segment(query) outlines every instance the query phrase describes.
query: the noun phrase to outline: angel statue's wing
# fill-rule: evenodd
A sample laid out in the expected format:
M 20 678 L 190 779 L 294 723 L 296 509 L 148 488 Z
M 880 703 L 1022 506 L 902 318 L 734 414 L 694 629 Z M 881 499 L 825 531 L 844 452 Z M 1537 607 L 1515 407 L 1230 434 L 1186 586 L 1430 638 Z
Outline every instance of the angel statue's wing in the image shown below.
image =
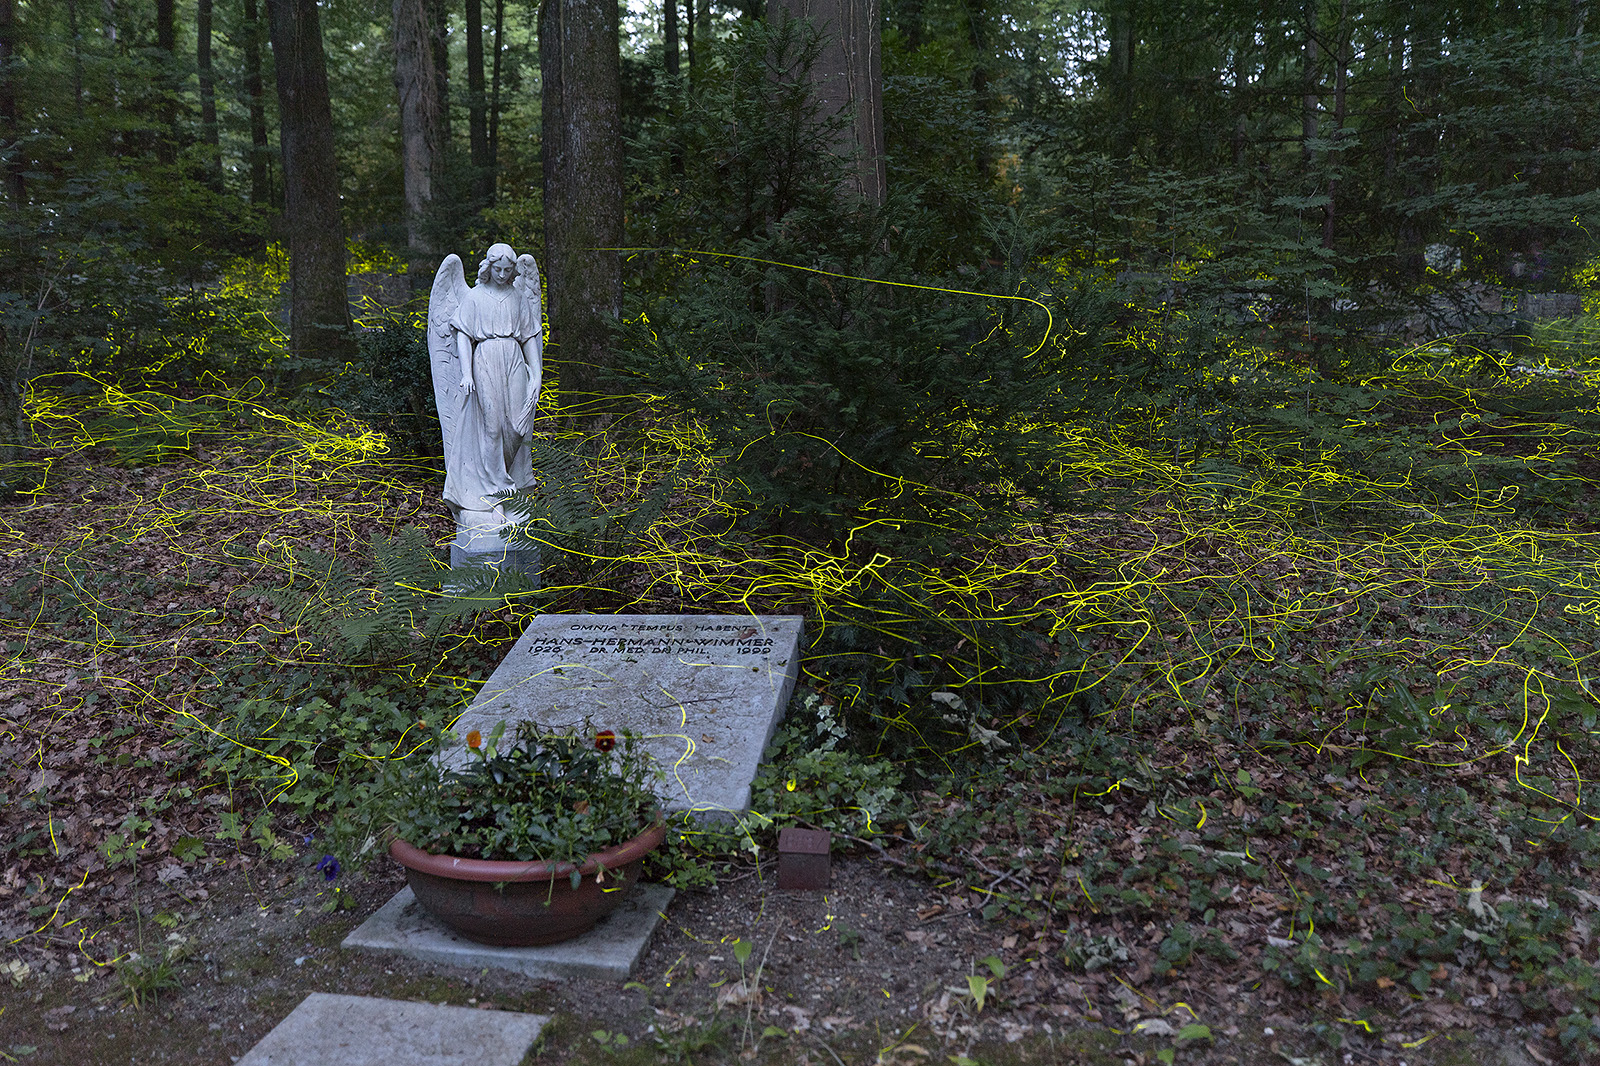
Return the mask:
M 445 258 L 437 270 L 430 297 L 426 332 L 437 410 L 440 421 L 443 447 L 447 469 L 453 460 L 456 431 L 462 412 L 461 372 L 451 322 L 467 291 L 462 262 L 457 255 L 451 254 Z
M 539 271 L 533 255 L 524 253 L 517 258 L 518 273 L 517 287 L 530 307 L 532 320 L 539 327 L 542 351 L 542 285 Z
M 528 253 L 517 257 L 518 275 L 514 285 L 525 302 L 528 319 L 535 329 L 529 368 L 529 388 L 525 403 L 513 417 L 512 427 L 521 435 L 527 436 L 530 432 L 542 385 L 543 341 L 542 298 L 541 279 L 534 257 Z

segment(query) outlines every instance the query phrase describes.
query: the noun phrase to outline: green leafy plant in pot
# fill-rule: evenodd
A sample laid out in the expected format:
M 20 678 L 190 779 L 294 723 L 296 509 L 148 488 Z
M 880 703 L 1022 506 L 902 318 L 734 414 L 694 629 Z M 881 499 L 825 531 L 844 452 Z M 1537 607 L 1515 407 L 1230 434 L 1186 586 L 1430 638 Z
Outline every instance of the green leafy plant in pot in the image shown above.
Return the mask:
M 540 734 L 528 723 L 519 724 L 512 742 L 502 748 L 504 721 L 486 739 L 476 730 L 467 733 L 464 764 L 453 766 L 447 758 L 411 759 L 392 771 L 385 788 L 393 833 L 389 853 L 406 868 L 408 881 L 419 903 L 453 930 L 479 943 L 519 946 L 554 943 L 580 935 L 617 907 L 639 875 L 643 856 L 659 845 L 665 834 L 652 789 L 653 763 L 629 732 L 619 737 L 611 730 Z

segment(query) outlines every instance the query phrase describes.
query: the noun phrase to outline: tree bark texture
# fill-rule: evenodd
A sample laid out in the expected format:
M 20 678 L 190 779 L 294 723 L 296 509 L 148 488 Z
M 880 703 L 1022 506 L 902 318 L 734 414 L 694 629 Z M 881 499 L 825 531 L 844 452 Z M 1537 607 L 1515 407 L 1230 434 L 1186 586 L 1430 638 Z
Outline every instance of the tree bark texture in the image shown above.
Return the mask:
M 1130 164 L 1137 144 L 1133 126 L 1133 71 L 1136 47 L 1134 24 L 1133 0 L 1118 0 L 1111 8 L 1109 16 L 1110 31 L 1109 50 L 1110 82 L 1117 120 L 1117 154 L 1124 164 Z
M 12 74 L 16 54 L 17 34 L 14 0 L 0 0 L 0 163 L 4 169 L 6 193 L 13 211 L 20 210 L 26 200 L 25 161 L 22 156 L 15 84 Z
M 157 106 L 157 115 L 160 128 L 155 133 L 156 155 L 159 162 L 169 164 L 175 162 L 177 149 L 177 101 L 175 0 L 155 0 L 156 44 L 160 54 L 161 72 L 158 80 L 159 102 Z
M 924 41 L 926 25 L 925 10 L 925 0 L 900 0 L 891 4 L 890 21 L 903 35 L 907 48 L 912 51 L 920 49 Z
M 677 0 L 663 0 L 663 16 L 664 68 L 667 74 L 675 76 L 680 73 L 678 10 Z
M 285 228 L 290 258 L 290 348 L 294 356 L 355 357 L 346 289 L 346 262 L 330 102 L 317 0 L 268 0 L 267 9 L 276 70 L 284 177 Z
M 214 0 L 197 0 L 196 13 L 196 61 L 201 117 L 201 139 L 206 148 L 206 157 L 203 172 L 207 185 L 217 192 L 222 192 L 223 179 L 215 95 L 215 84 L 212 60 L 212 29 Z
M 993 92 L 988 64 L 991 53 L 990 42 L 990 16 L 985 0 L 963 0 L 963 4 L 968 40 L 974 59 L 969 82 L 974 98 L 976 114 L 984 126 L 975 157 L 975 171 L 980 181 L 989 181 L 993 170 L 992 131 L 997 101 Z
M 243 0 L 242 55 L 244 66 L 244 87 L 247 100 L 251 145 L 249 152 L 250 202 L 255 205 L 266 205 L 272 201 L 270 165 L 272 155 L 267 132 L 261 49 L 262 35 L 257 0 Z
M 46 283 L 39 296 L 25 327 L 21 322 L 8 327 L 0 323 L 0 495 L 21 486 L 26 477 L 7 469 L 13 464 L 25 461 L 33 443 L 32 426 L 26 410 L 25 397 L 31 380 L 35 334 L 39 316 L 43 311 L 51 289 Z
M 696 33 L 696 9 L 695 0 L 684 0 L 685 8 L 684 42 L 685 46 L 685 59 L 690 70 L 694 70 L 696 55 L 695 47 Z M 709 0 L 701 0 L 702 6 L 707 4 Z
M 615 0 L 544 0 L 538 19 L 542 84 L 543 188 L 545 228 L 546 300 L 554 356 L 562 363 L 561 382 L 566 394 L 595 392 L 598 368 L 610 364 L 609 323 L 621 312 L 621 256 L 613 250 L 622 244 L 623 160 L 620 120 L 620 68 L 618 9 Z
M 1313 159 L 1312 142 L 1319 134 L 1319 92 L 1317 0 L 1309 0 L 1304 11 L 1304 54 L 1302 74 L 1302 162 L 1309 167 Z
M 495 0 L 494 51 L 491 67 L 489 105 L 489 156 L 497 172 L 499 156 L 499 127 L 501 100 L 504 16 L 506 0 Z
M 1337 146 L 1344 139 L 1347 108 L 1349 64 L 1351 59 L 1351 33 L 1349 25 L 1349 0 L 1341 0 L 1338 25 L 1336 29 L 1333 125 L 1331 137 Z M 1334 248 L 1339 190 L 1339 174 L 1346 165 L 1342 151 L 1334 154 L 1328 186 L 1328 203 L 1324 210 L 1323 248 Z
M 1250 109 L 1248 103 L 1243 48 L 1235 49 L 1232 59 L 1232 83 L 1231 106 L 1235 116 L 1232 135 L 1232 160 L 1235 168 L 1242 169 L 1245 165 L 1248 134 L 1247 116 Z
M 441 127 L 443 143 L 448 143 L 451 133 L 449 67 L 449 48 L 448 33 L 450 6 L 448 0 L 427 0 L 432 32 L 431 46 L 436 80 L 436 94 L 441 104 Z
M 18 42 L 14 0 L 0 0 L 0 166 L 3 170 L 9 210 L 3 226 L 21 231 L 27 191 L 24 173 L 26 165 L 20 140 L 18 108 L 13 71 Z M 0 464 L 11 464 L 23 460 L 31 440 L 31 427 L 25 411 L 24 396 L 31 373 L 31 326 L 26 337 L 20 325 L 9 327 L 0 322 Z M 17 487 L 4 466 L 0 465 L 0 492 Z
M 70 37 L 72 44 L 73 68 L 73 101 L 75 118 L 81 118 L 84 94 L 84 68 L 81 37 L 79 28 L 78 7 L 78 0 L 69 0 L 67 5 Z
M 1437 133 L 1418 119 L 1436 114 L 1437 102 L 1435 96 L 1439 72 L 1436 66 L 1443 47 L 1443 28 L 1438 13 L 1425 9 L 1419 23 L 1412 27 L 1410 38 L 1409 88 L 1407 103 L 1405 147 L 1411 163 L 1400 173 L 1401 196 L 1416 198 L 1431 196 L 1437 187 L 1439 146 Z M 1406 285 L 1420 284 L 1426 276 L 1426 219 L 1408 213 L 1397 227 L 1397 270 Z
M 494 185 L 493 163 L 489 153 L 489 146 L 481 0 L 465 0 L 466 60 L 467 64 L 469 149 L 474 199 L 480 206 L 492 201 Z
M 793 17 L 810 19 L 823 36 L 823 50 L 809 74 L 823 119 L 848 111 L 851 121 L 834 145 L 835 153 L 854 162 L 848 190 L 869 202 L 882 203 L 887 194 L 883 113 L 882 107 L 881 0 L 771 0 L 769 18 Z
M 395 80 L 399 98 L 406 225 L 409 256 L 408 273 L 412 294 L 427 292 L 433 282 L 435 250 L 428 239 L 426 222 L 430 212 L 442 157 L 440 104 L 431 53 L 432 30 L 426 0 L 393 0 L 392 9 L 395 57 Z

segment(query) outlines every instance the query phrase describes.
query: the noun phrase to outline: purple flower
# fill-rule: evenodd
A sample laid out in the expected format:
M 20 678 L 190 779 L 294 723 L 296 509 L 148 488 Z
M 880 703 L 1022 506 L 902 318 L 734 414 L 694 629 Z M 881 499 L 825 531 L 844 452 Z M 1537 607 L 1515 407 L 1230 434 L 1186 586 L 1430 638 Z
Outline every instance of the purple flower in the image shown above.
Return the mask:
M 332 854 L 325 854 L 316 864 L 314 869 L 323 874 L 325 881 L 333 881 L 340 874 L 341 864 Z

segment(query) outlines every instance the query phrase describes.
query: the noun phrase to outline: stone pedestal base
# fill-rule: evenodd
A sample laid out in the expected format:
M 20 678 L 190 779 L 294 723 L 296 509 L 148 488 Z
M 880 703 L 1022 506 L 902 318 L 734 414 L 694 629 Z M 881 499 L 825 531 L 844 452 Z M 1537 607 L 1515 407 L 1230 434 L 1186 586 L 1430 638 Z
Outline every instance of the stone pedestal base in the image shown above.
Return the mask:
M 536 546 L 522 547 L 512 545 L 500 532 L 501 526 L 489 524 L 469 524 L 466 513 L 462 513 L 462 520 L 458 522 L 457 533 L 450 546 L 450 565 L 454 568 L 485 566 L 504 572 L 515 571 L 535 580 L 539 580 L 542 570 L 541 552 Z
M 472 551 L 463 549 L 453 541 L 450 552 L 450 565 L 454 568 L 464 568 L 478 566 L 488 566 L 501 571 L 515 571 L 534 579 L 540 578 L 542 563 L 540 552 L 537 548 L 514 548 L 508 547 L 496 550 Z

